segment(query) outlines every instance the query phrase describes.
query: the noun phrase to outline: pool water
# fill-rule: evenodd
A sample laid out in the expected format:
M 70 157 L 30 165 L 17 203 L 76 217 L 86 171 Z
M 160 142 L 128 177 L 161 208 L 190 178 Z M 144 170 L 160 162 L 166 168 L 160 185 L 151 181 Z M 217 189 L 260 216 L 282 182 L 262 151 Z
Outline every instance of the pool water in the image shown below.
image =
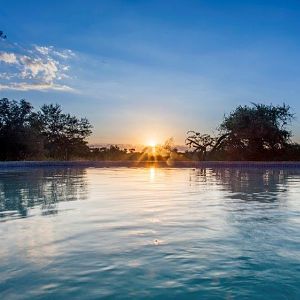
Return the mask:
M 97 168 L 67 169 L 41 168 L 0 171 L 0 299 L 210 299 L 300 299 L 300 169 L 182 169 L 128 168 Z

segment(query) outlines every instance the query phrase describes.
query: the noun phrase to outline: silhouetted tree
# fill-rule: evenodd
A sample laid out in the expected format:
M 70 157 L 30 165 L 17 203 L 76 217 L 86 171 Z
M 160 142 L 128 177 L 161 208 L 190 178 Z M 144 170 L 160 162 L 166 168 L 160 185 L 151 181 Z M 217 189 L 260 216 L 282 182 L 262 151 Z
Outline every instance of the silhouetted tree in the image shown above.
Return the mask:
M 188 131 L 187 133 L 188 137 L 186 139 L 186 145 L 195 149 L 195 151 L 199 153 L 199 157 L 202 161 L 206 159 L 207 152 L 211 151 L 215 145 L 216 143 L 216 138 L 212 137 L 208 134 L 202 134 L 198 132 L 192 131 Z
M 206 158 L 213 159 L 219 158 L 241 160 L 258 160 L 265 159 L 269 160 L 276 159 L 288 159 L 287 154 L 288 150 L 295 155 L 297 148 L 295 144 L 292 148 L 290 141 L 291 133 L 287 128 L 294 116 L 290 111 L 290 107 L 284 104 L 276 106 L 252 103 L 252 106 L 239 106 L 227 116 L 225 116 L 223 121 L 219 127 L 219 135 L 216 137 L 192 131 L 188 131 L 188 136 L 186 140 L 186 144 L 191 147 L 201 154 L 201 159 L 205 160 Z
M 91 133 L 91 126 L 86 118 L 78 119 L 77 117 L 62 113 L 61 109 L 59 105 L 44 105 L 39 112 L 35 112 L 31 104 L 25 100 L 15 101 L 4 98 L 0 100 L 0 160 L 24 160 L 49 158 L 62 159 L 67 159 L 89 155 L 89 150 L 86 139 Z
M 42 124 L 42 128 L 41 133 L 45 136 L 46 140 L 45 146 L 50 157 L 68 160 L 70 157 L 86 155 L 89 151 L 86 139 L 92 132 L 91 130 L 92 126 L 86 118 L 79 119 L 76 117 L 69 114 L 64 114 L 59 105 L 49 104 L 51 105 L 43 105 L 39 113 L 38 112 L 39 119 Z
M 30 103 L 24 100 L 18 101 L 11 101 L 5 97 L 0 100 L 0 160 L 13 160 L 39 158 L 43 157 L 43 138 L 40 132 L 40 123 L 37 114 L 33 112 L 33 108 Z
M 219 154 L 218 152 L 222 146 L 222 144 L 224 140 L 228 135 L 227 133 L 221 135 L 217 137 L 212 137 L 211 135 L 207 134 L 202 134 L 198 132 L 192 131 L 188 131 L 188 137 L 187 137 L 185 142 L 187 146 L 194 149 L 194 153 L 197 154 L 198 159 L 202 160 L 206 160 L 207 157 L 212 158 L 215 153 Z
M 101 160 L 120 160 L 127 159 L 127 149 L 121 149 L 119 146 L 115 145 L 110 145 L 109 147 L 91 148 L 91 153 L 90 155 L 92 159 Z
M 290 111 L 290 107 L 284 104 L 276 106 L 252 103 L 252 106 L 239 106 L 227 116 L 224 119 L 220 126 L 220 131 L 224 134 L 226 134 L 223 145 L 226 147 L 227 152 L 231 153 L 236 157 L 248 159 L 266 159 L 270 155 L 276 155 L 284 150 L 290 141 L 291 133 L 287 128 L 293 118 L 293 115 Z

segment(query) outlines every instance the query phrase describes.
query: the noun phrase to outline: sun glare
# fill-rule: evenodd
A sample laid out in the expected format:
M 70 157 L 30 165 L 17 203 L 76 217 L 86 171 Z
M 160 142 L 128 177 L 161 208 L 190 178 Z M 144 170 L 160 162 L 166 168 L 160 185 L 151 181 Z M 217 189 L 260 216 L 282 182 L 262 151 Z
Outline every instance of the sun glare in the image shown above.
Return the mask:
M 153 147 L 155 147 L 157 143 L 153 140 L 151 140 L 148 142 L 148 146 Z

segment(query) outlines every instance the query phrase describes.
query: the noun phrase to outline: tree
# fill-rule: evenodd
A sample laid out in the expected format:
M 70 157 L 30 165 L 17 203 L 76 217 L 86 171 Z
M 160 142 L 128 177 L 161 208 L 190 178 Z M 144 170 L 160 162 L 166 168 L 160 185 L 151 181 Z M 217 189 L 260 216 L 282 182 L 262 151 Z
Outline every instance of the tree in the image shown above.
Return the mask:
M 187 145 L 194 148 L 196 152 L 201 153 L 201 159 L 216 157 L 221 157 L 226 159 L 245 160 L 280 159 L 284 154 L 290 143 L 291 133 L 287 128 L 294 116 L 290 111 L 290 107 L 284 104 L 276 106 L 252 103 L 252 106 L 239 106 L 227 116 L 225 116 L 218 129 L 219 133 L 217 137 L 212 137 L 207 134 L 202 134 L 193 131 L 189 131 L 186 141 Z
M 16 101 L 5 98 L 0 99 L 0 160 L 21 160 L 50 158 L 61 159 L 68 159 L 72 157 L 82 157 L 88 155 L 90 151 L 86 139 L 91 133 L 92 127 L 87 119 L 83 118 L 80 119 L 69 114 L 64 114 L 59 105 L 43 105 L 40 111 L 35 112 L 33 106 L 28 102 L 24 100 Z
M 108 147 L 103 147 L 97 148 L 99 147 L 91 148 L 90 149 L 90 157 L 97 160 L 121 160 L 126 159 L 128 152 L 127 154 L 127 149 L 122 149 L 117 145 L 111 145 Z M 131 149 L 129 150 L 134 150 L 135 149 Z M 132 153 L 131 151 L 129 152 Z
M 37 158 L 41 158 L 43 155 L 43 138 L 40 132 L 40 124 L 37 115 L 33 110 L 33 108 L 30 103 L 24 100 L 20 100 L 19 102 L 5 98 L 1 98 L 0 101 L 0 160 L 19 160 Z
M 50 157 L 58 159 L 63 159 L 68 160 L 70 157 L 86 155 L 89 151 L 86 139 L 92 132 L 91 130 L 92 126 L 86 118 L 79 119 L 76 117 L 69 114 L 63 114 L 61 107 L 57 104 L 55 105 L 51 104 L 49 105 L 43 105 L 39 113 L 38 112 L 39 119 L 42 124 L 42 134 L 46 137 L 46 142 L 45 146 Z
M 202 161 L 206 159 L 207 152 L 211 151 L 213 148 L 215 144 L 216 140 L 216 138 L 212 137 L 208 134 L 202 134 L 198 132 L 193 131 L 189 131 L 187 132 L 188 136 L 185 141 L 187 146 L 194 148 L 194 152 L 198 152 L 200 154 L 199 157 Z
M 287 128 L 294 116 L 290 111 L 290 107 L 284 104 L 275 106 L 271 105 L 258 104 L 252 103 L 252 106 L 238 106 L 235 110 L 225 117 L 219 128 L 220 132 L 227 135 L 226 136 L 223 141 L 223 145 L 228 152 L 239 158 L 250 159 L 266 159 L 270 155 L 276 155 L 284 150 L 290 141 L 291 133 Z
M 213 154 L 220 150 L 223 141 L 228 135 L 227 133 L 220 135 L 217 137 L 212 137 L 211 135 L 207 134 L 202 134 L 198 132 L 193 131 L 189 131 L 187 132 L 188 136 L 185 142 L 187 146 L 191 147 L 189 148 L 194 148 L 194 153 L 197 153 L 200 160 L 205 160 L 208 158 L 206 157 L 211 158 Z
M 172 153 L 177 151 L 177 149 L 175 147 L 175 141 L 173 137 L 169 137 L 171 138 L 166 139 L 164 143 L 161 145 L 157 145 L 155 146 L 155 150 L 156 154 L 161 156 L 162 157 L 167 158 L 165 157 L 170 157 Z

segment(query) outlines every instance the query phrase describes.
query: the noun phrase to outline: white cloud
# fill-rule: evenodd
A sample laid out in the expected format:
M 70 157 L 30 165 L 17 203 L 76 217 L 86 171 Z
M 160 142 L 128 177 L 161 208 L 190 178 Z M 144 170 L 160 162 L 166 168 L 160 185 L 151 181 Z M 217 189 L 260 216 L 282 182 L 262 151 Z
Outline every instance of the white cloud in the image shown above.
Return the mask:
M 39 90 L 41 91 L 46 90 L 52 90 L 69 92 L 74 91 L 74 89 L 68 86 L 64 85 L 49 83 L 50 84 L 44 83 L 30 83 L 22 82 L 18 83 L 0 84 L 0 90 L 16 90 L 20 91 Z
M 36 51 L 43 55 L 50 55 L 59 57 L 65 59 L 67 59 L 75 56 L 75 54 L 72 50 L 68 49 L 61 50 L 57 50 L 52 46 L 47 46 L 49 47 L 35 45 L 34 48 Z
M 9 74 L 5 72 L 2 73 L 0 73 L 0 79 L 3 79 L 8 80 L 16 76 L 13 74 Z
M 43 55 L 48 55 L 49 53 L 49 51 L 50 47 L 40 46 L 35 45 L 34 47 L 36 50 L 37 51 Z
M 59 62 L 54 60 L 50 58 L 47 58 L 47 60 L 43 60 L 40 58 L 32 58 L 27 56 L 23 56 L 19 58 L 19 62 L 23 65 L 23 70 L 21 74 L 22 78 L 27 78 L 31 79 L 34 78 L 38 78 L 46 82 L 51 82 L 57 78 L 59 70 Z
M 2 52 L 1 54 L 0 52 L 0 61 L 1 61 L 8 64 L 13 64 L 17 63 L 17 59 L 15 54 L 13 53 Z
M 64 59 L 66 59 L 71 58 L 75 56 L 75 53 L 72 51 L 68 49 L 61 51 L 53 51 L 53 54 Z
M 71 78 L 67 73 L 70 69 L 70 66 L 67 61 L 76 55 L 72 51 L 67 49 L 63 50 L 57 50 L 52 46 L 39 46 L 35 45 L 29 49 L 25 49 L 20 47 L 9 52 L 0 52 L 0 63 L 4 66 L 0 67 L 4 70 L 0 75 L 0 90 L 8 89 L 13 90 L 49 90 L 72 91 L 74 90 L 65 83 L 61 82 Z

